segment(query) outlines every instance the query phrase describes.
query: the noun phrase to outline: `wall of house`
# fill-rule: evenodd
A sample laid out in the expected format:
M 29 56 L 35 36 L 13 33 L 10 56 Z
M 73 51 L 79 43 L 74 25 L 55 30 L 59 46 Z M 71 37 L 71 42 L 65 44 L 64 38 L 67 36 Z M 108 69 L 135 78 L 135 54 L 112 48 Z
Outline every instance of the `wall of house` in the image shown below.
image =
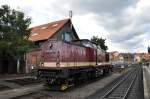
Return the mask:
M 67 23 L 66 23 L 64 27 L 62 27 L 56 34 L 55 32 L 55 36 L 54 34 L 50 39 L 63 40 L 64 38 L 65 33 L 68 33 L 72 36 L 73 40 L 77 40 L 79 38 L 75 37 L 74 33 L 76 32 L 72 30 L 74 29 L 70 29 L 73 27 L 71 27 L 71 23 L 69 22 Z

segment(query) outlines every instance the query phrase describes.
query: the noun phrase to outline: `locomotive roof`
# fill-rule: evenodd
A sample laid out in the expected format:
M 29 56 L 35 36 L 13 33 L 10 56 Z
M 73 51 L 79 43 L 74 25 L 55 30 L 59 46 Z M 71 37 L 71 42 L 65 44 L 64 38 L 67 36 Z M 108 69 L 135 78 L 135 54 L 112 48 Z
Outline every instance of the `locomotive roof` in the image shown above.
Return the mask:
M 62 28 L 66 23 L 70 21 L 71 23 L 71 20 L 69 19 L 63 19 L 65 20 L 61 20 L 45 24 L 37 26 L 30 28 L 31 29 L 31 33 L 29 37 L 29 40 L 34 41 L 32 42 L 46 40 L 53 36 L 56 32 Z M 76 36 L 78 37 L 77 33 Z
M 79 41 L 79 42 L 83 41 L 88 42 L 92 42 L 90 40 L 86 39 L 81 39 L 77 40 L 72 40 L 75 42 Z

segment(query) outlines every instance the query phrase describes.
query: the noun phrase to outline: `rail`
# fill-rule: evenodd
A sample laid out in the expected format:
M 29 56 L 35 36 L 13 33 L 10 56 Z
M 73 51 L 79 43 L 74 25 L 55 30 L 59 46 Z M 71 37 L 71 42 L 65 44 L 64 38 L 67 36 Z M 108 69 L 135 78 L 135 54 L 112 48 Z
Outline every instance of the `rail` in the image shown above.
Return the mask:
M 128 74 L 127 76 L 126 76 L 112 87 L 106 94 L 101 97 L 101 99 L 103 99 L 112 98 L 117 99 L 117 97 L 120 99 L 126 99 L 131 88 L 134 83 L 135 80 L 140 71 L 139 67 L 137 67 L 134 69 L 129 73 Z

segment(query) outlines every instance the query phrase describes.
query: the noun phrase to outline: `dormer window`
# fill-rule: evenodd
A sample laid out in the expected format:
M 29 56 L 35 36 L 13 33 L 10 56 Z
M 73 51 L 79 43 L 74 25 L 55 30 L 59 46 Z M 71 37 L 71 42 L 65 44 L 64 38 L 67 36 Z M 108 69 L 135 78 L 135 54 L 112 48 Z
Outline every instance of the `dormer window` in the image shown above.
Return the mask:
M 35 36 L 39 34 L 37 33 L 32 33 L 31 36 Z
M 43 26 L 45 27 L 41 27 L 41 29 L 47 29 L 49 27 Z
M 58 24 L 54 24 L 54 25 L 51 26 L 54 27 L 58 26 Z

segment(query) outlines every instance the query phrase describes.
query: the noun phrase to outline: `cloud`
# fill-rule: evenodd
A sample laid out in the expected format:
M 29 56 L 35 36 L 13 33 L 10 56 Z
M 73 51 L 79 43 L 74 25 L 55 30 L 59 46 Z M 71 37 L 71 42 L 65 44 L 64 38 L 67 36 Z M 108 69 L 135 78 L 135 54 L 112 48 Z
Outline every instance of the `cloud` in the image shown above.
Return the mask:
M 85 0 L 51 0 L 18 0 L 0 0 L 1 4 L 7 4 L 11 6 L 13 8 L 21 10 L 25 12 L 28 17 L 29 15 L 32 19 L 32 26 L 41 24 L 56 20 L 62 19 L 68 17 L 68 12 L 69 10 L 73 10 L 73 18 L 72 20 L 75 27 L 78 33 L 80 38 L 86 38 L 90 39 L 93 35 L 97 35 L 100 37 L 106 38 L 108 42 L 106 42 L 108 46 L 110 51 L 116 50 L 124 52 L 130 52 L 128 51 L 134 52 L 138 50 L 145 51 L 147 50 L 147 46 L 150 45 L 150 29 L 149 31 L 150 25 L 150 16 L 149 12 L 150 6 L 150 1 L 148 0 Z
M 87 1 L 81 0 L 70 0 L 70 4 L 73 9 L 73 10 L 78 11 L 80 14 L 85 13 L 83 14 L 90 12 L 97 13 L 95 14 L 108 13 L 114 14 L 118 13 L 119 15 L 119 12 L 123 10 L 125 8 L 135 3 L 136 2 L 138 1 L 136 0 L 122 0 L 124 1 L 120 0 L 108 0 L 110 1 L 106 0 L 85 0 Z M 68 0 L 64 0 L 66 1 Z

